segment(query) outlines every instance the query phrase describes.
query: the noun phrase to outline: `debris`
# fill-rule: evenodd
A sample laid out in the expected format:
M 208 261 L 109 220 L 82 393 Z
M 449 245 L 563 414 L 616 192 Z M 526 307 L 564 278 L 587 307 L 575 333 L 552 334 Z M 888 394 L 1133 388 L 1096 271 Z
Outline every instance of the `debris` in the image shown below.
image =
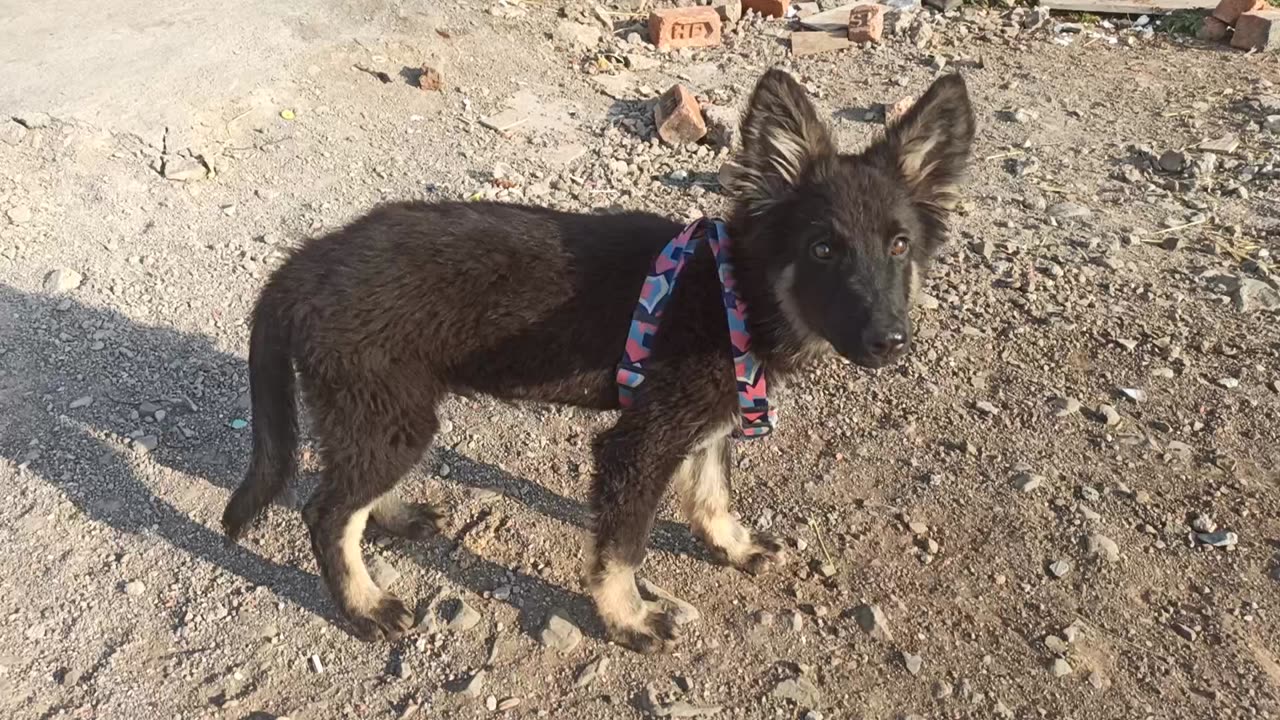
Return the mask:
M 309 664 L 313 672 L 317 673 L 321 673 L 324 671 L 324 667 L 318 655 L 314 654 L 309 656 Z
M 1266 9 L 1266 0 L 1220 0 L 1210 16 L 1228 25 L 1234 26 L 1244 13 Z
M 1015 487 L 1023 493 L 1029 493 L 1041 487 L 1046 478 L 1041 475 L 1034 474 L 1027 472 L 1022 472 L 1015 476 L 1014 481 Z
M 129 596 L 140 596 L 145 592 L 146 588 L 145 584 L 141 581 L 137 580 L 133 580 L 126 583 L 123 589 L 125 594 Z
M 603 673 L 607 670 L 610 661 L 607 656 L 601 656 L 591 661 L 585 665 L 579 673 L 575 681 L 575 687 L 580 688 L 584 688 L 590 686 Z
M 1121 388 L 1121 393 L 1136 403 L 1146 402 L 1148 399 L 1148 395 L 1145 390 L 1138 388 Z
M 79 409 L 90 406 L 93 402 L 93 396 L 83 396 L 69 402 L 68 409 Z
M 786 16 L 790 0 L 742 0 L 743 11 L 752 10 L 763 16 L 779 18 Z
M 1251 278 L 1242 278 L 1234 290 L 1232 297 L 1236 309 L 1241 312 L 1270 311 L 1280 311 L 1280 292 L 1265 282 Z
M 598 27 L 570 21 L 563 21 L 558 24 L 553 32 L 554 39 L 563 44 L 575 49 L 588 50 L 596 47 L 600 42 L 602 34 Z
M 1077 399 L 1069 397 L 1059 397 L 1052 401 L 1055 417 L 1061 418 L 1073 415 L 1079 412 L 1081 408 L 1081 404 Z
M 666 142 L 673 145 L 695 142 L 706 135 L 707 129 L 698 104 L 692 92 L 680 83 L 673 86 L 659 98 L 654 110 L 657 129 L 659 137 Z
M 1060 559 L 1051 563 L 1049 567 L 1050 573 L 1056 578 L 1061 578 L 1068 574 L 1072 568 L 1072 563 L 1066 559 Z
M 707 138 L 719 147 L 728 148 L 733 148 L 736 142 L 739 127 L 740 115 L 736 109 L 707 103 L 701 106 L 702 113 L 707 129 Z
M 234 418 L 227 423 L 229 427 L 234 430 L 243 430 L 249 426 L 249 422 L 240 418 Z
M 202 162 L 196 159 L 177 155 L 167 155 L 163 157 L 161 172 L 166 179 L 182 182 L 191 182 L 203 179 L 208 175 L 208 167 Z
M 1064 659 L 1059 657 L 1054 659 L 1051 664 L 1050 670 L 1054 677 L 1060 678 L 1071 675 L 1073 670 L 1069 663 Z
M 1195 537 L 1202 543 L 1210 546 L 1228 548 L 1233 547 L 1238 544 L 1238 534 L 1228 531 L 1219 531 L 1211 533 L 1196 533 Z
M 884 24 L 885 6 L 877 4 L 864 4 L 853 7 L 850 13 L 848 23 L 848 38 L 851 42 L 862 43 L 868 42 L 880 43 L 883 35 Z
M 892 639 L 892 634 L 888 627 L 886 618 L 879 606 L 864 604 L 857 607 L 854 611 L 855 619 L 861 629 L 873 638 L 887 641 Z
M 950 12 L 960 7 L 963 0 L 924 0 L 924 4 L 942 12 Z
M 1231 45 L 1236 48 L 1264 52 L 1280 50 L 1280 10 L 1271 9 L 1244 13 L 1237 22 L 1231 40 Z
M 1079 204 L 1071 202 L 1061 202 L 1049 207 L 1047 211 L 1049 216 L 1058 220 L 1073 219 L 1080 219 L 1089 217 L 1093 214 L 1089 208 Z
M 420 68 L 420 72 L 417 79 L 418 87 L 425 91 L 431 91 L 438 92 L 443 89 L 443 80 L 440 72 L 433 67 L 424 65 Z
M 799 57 L 846 49 L 850 47 L 852 43 L 845 33 L 838 31 L 798 31 L 791 34 L 791 49 L 793 55 Z
M 1218 379 L 1217 384 L 1225 389 L 1234 389 L 1239 386 L 1239 382 L 1238 378 L 1228 377 Z
M 1108 404 L 1103 404 L 1098 407 L 1098 413 L 1106 426 L 1115 426 L 1120 424 L 1122 418 L 1116 408 Z
M 790 700 L 800 707 L 809 708 L 817 707 L 821 702 L 821 692 L 812 682 L 805 678 L 794 678 L 781 681 L 771 690 L 771 695 L 776 698 Z
M 59 294 L 69 292 L 80 287 L 83 281 L 83 276 L 75 270 L 66 268 L 60 268 L 53 271 L 46 276 L 44 283 L 44 290 L 50 294 Z
M 1106 536 L 1098 533 L 1089 535 L 1086 539 L 1086 549 L 1089 554 L 1099 557 L 1109 562 L 1115 562 L 1119 560 L 1120 555 L 1120 551 L 1117 543 Z
M 918 655 L 912 654 L 904 651 L 902 654 L 902 659 L 905 667 L 910 674 L 915 675 L 919 674 L 923 666 L 923 659 Z
M 483 693 L 487 674 L 486 670 L 481 669 L 473 674 L 461 688 L 460 692 L 468 697 L 477 698 Z
M 663 8 L 653 11 L 649 17 L 650 41 L 660 50 L 715 46 L 721 44 L 721 18 L 715 9 L 704 6 L 678 8 Z
M 479 120 L 481 125 L 499 132 L 506 132 L 528 121 L 528 117 L 517 110 L 509 109 L 493 116 L 483 117 Z
M 1205 152 L 1228 154 L 1234 153 L 1239 145 L 1239 138 L 1234 134 L 1229 133 L 1219 137 L 1204 141 L 1198 144 L 1198 149 Z
M 539 639 L 543 645 L 558 652 L 565 653 L 572 651 L 581 642 L 582 634 L 578 627 L 567 619 L 561 610 L 553 610 L 539 634 Z
M 692 718 L 712 716 L 720 712 L 722 706 L 697 706 L 682 700 L 660 705 L 655 705 L 650 708 L 651 714 L 657 717 L 682 718 Z
M 738 22 L 742 18 L 743 8 L 741 0 L 715 0 L 711 6 L 721 18 L 723 22 L 733 24 Z

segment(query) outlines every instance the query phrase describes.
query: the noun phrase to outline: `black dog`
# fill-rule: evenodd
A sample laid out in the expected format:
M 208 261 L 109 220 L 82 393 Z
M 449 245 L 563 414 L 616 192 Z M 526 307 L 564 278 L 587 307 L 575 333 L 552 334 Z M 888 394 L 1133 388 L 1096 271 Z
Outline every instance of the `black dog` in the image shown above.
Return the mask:
M 269 279 L 254 313 L 250 352 L 254 444 L 251 468 L 225 509 L 224 528 L 236 538 L 296 472 L 295 372 L 314 420 L 324 466 L 323 482 L 303 510 L 318 563 L 332 596 L 363 639 L 396 638 L 414 621 L 403 602 L 374 585 L 361 558 L 360 543 L 367 521 L 387 533 L 418 539 L 439 527 L 440 509 L 399 501 L 392 488 L 423 456 L 439 427 L 435 408 L 449 392 L 468 392 L 607 410 L 621 407 L 615 375 L 643 281 L 660 249 L 682 229 L 665 218 L 647 214 L 583 215 L 493 203 L 398 203 L 379 208 L 340 231 L 305 244 Z M 932 252 L 945 240 L 945 222 L 969 155 L 975 124 L 965 85 L 958 76 L 942 77 L 881 139 L 860 155 L 841 155 L 800 85 L 775 69 L 761 77 L 742 122 L 742 149 L 733 161 L 729 191 L 735 202 L 726 223 L 755 354 L 772 379 L 783 378 L 828 347 L 860 365 L 878 368 L 902 356 L 910 343 L 909 307 Z M 655 651 L 674 638 L 672 615 L 639 596 L 635 580 L 660 499 L 673 480 L 692 528 L 723 561 L 754 574 L 782 557 L 779 543 L 747 529 L 730 514 L 728 435 L 739 418 L 734 366 L 728 348 L 725 307 L 714 258 L 704 243 L 687 265 L 665 311 L 645 380 L 612 428 L 597 438 L 591 503 L 597 521 L 586 581 L 612 639 L 638 651 Z

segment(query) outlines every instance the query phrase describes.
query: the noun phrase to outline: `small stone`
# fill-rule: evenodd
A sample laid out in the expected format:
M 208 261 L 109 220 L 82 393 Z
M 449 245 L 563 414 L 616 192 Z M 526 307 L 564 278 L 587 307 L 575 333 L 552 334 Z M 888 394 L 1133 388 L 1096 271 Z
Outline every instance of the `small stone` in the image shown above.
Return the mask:
M 1000 409 L 993 404 L 987 401 L 979 401 L 975 403 L 975 408 L 986 415 L 995 416 L 1000 413 Z
M 149 453 L 155 450 L 159 445 L 159 438 L 154 435 L 143 435 L 133 440 L 133 444 L 136 450 L 143 454 Z
M 932 689 L 932 695 L 935 700 L 942 700 L 951 697 L 954 692 L 954 688 L 949 682 L 940 679 L 934 682 Z
M 1029 493 L 1037 489 L 1042 486 L 1046 479 L 1045 476 L 1024 472 L 1015 476 L 1014 481 L 1015 487 L 1022 492 Z
M 553 33 L 553 37 L 561 44 L 575 49 L 588 50 L 597 46 L 601 39 L 601 30 L 593 26 L 575 22 L 563 21 L 558 24 Z
M 1049 216 L 1059 220 L 1074 219 L 1080 219 L 1089 217 L 1093 214 L 1089 208 L 1077 203 L 1069 202 L 1061 202 L 1049 207 L 1047 211 Z
M 12 223 L 16 225 L 24 224 L 28 222 L 33 218 L 33 214 L 29 207 L 25 205 L 20 205 L 9 209 L 7 212 L 7 216 Z
M 371 577 L 375 584 L 380 588 L 384 590 L 389 590 L 401 576 L 401 572 L 389 562 L 380 556 L 376 555 L 368 561 L 368 570 Z
M 1055 677 L 1060 678 L 1068 676 L 1073 672 L 1073 670 L 1069 663 L 1064 658 L 1055 658 L 1051 664 L 1050 668 L 1051 672 Z
M 1122 419 L 1115 407 L 1107 404 L 1103 404 L 1098 407 L 1098 412 L 1103 420 L 1104 424 L 1110 427 L 1119 425 Z
M 46 277 L 44 283 L 44 290 L 50 294 L 59 294 L 72 291 L 80 287 L 83 281 L 83 276 L 75 270 L 65 268 L 61 268 L 51 272 Z
M 1190 525 L 1193 531 L 1198 533 L 1209 534 L 1214 533 L 1217 529 L 1216 522 L 1208 515 L 1204 513 L 1199 513 L 1192 521 Z
M 446 624 L 447 629 L 457 632 L 465 632 L 470 630 L 476 626 L 482 618 L 479 612 L 474 609 L 462 599 L 458 599 Z
M 1057 655 L 1064 656 L 1069 652 L 1069 647 L 1067 642 L 1063 639 L 1055 635 L 1047 635 L 1044 640 L 1045 647 Z
M 923 660 L 919 655 L 915 655 L 904 651 L 902 654 L 902 659 L 905 667 L 910 674 L 915 675 L 919 674 L 923 666 Z
M 1138 388 L 1121 388 L 1121 392 L 1127 397 L 1133 401 L 1139 403 L 1146 402 L 1148 399 L 1148 395 L 1145 390 Z
M 1115 562 L 1119 560 L 1120 556 L 1120 551 L 1118 545 L 1108 537 L 1098 533 L 1090 534 L 1086 539 L 1086 549 L 1089 554 L 1100 558 L 1109 562 Z
M 93 398 L 90 396 L 82 396 L 72 401 L 68 404 L 69 409 L 81 409 L 90 406 L 93 402 Z
M 892 634 L 888 627 L 886 618 L 883 612 L 877 605 L 864 604 L 857 607 L 854 612 L 855 619 L 861 629 L 874 638 L 887 641 L 892 639 Z
M 930 529 L 926 523 L 916 521 L 908 522 L 908 529 L 913 535 L 920 536 L 926 535 Z
M 309 665 L 314 673 L 324 673 L 324 667 L 319 656 L 315 654 L 309 655 Z
M 205 164 L 195 159 L 176 155 L 167 155 L 163 157 L 162 174 L 166 179 L 181 182 L 191 182 L 203 179 L 208 175 L 208 169 Z
M 1050 573 L 1056 578 L 1061 578 L 1068 574 L 1072 568 L 1072 563 L 1066 559 L 1060 559 L 1052 562 L 1049 567 Z
M 1168 150 L 1161 154 L 1157 161 L 1158 167 L 1165 172 L 1174 173 L 1181 172 L 1186 162 L 1185 155 L 1181 152 L 1172 150 Z
M 1173 627 L 1174 631 L 1181 637 L 1189 642 L 1195 642 L 1197 638 L 1197 634 L 1194 629 L 1182 624 L 1174 624 Z
M 1106 685 L 1105 677 L 1098 671 L 1092 671 L 1088 677 L 1088 681 L 1091 686 L 1098 690 L 1104 689 Z
M 145 592 L 146 588 L 145 584 L 141 581 L 137 580 L 128 581 L 124 586 L 124 593 L 129 596 L 140 596 Z
M 1280 311 L 1280 292 L 1270 285 L 1260 280 L 1249 278 L 1242 278 L 1236 286 L 1232 296 L 1235 308 L 1240 312 L 1250 313 L 1260 311 Z
M 490 695 L 486 697 L 485 703 L 486 709 L 492 712 L 497 711 L 498 705 L 498 701 L 495 695 Z
M 688 718 L 709 717 L 718 714 L 722 708 L 718 706 L 698 706 L 685 701 L 677 701 L 650 708 L 652 713 L 655 717 L 676 718 Z
M 487 679 L 487 671 L 481 669 L 472 675 L 461 689 L 461 693 L 468 697 L 476 698 L 480 697 L 484 690 L 485 683 Z
M 1201 543 L 1215 547 L 1231 548 L 1238 544 L 1238 534 L 1228 531 L 1219 531 L 1211 533 L 1197 533 L 1196 537 Z
M 443 79 L 440 71 L 433 67 L 425 65 L 420 68 L 417 80 L 419 88 L 424 91 L 431 92 L 440 92 L 443 88 Z
M 1226 377 L 1218 380 L 1217 384 L 1226 389 L 1236 389 L 1239 385 L 1239 380 L 1235 378 Z
M 520 705 L 522 699 L 514 697 L 509 697 L 498 702 L 496 710 L 502 712 L 513 709 Z
M 609 658 L 605 656 L 601 656 L 586 664 L 579 673 L 575 681 L 575 687 L 580 688 L 584 688 L 589 686 L 596 681 L 599 676 L 606 671 L 610 662 Z
M 740 118 L 740 114 L 736 109 L 707 103 L 701 107 L 707 130 L 707 138 L 719 147 L 732 148 L 736 145 Z
M 539 635 L 539 639 L 544 646 L 561 653 L 571 652 L 580 643 L 582 636 L 580 629 L 566 618 L 561 611 L 553 611 L 547 620 Z
M 1081 408 L 1081 404 L 1077 399 L 1069 397 L 1055 398 L 1052 404 L 1054 408 L 1054 412 L 1055 416 L 1061 418 L 1073 415 L 1079 412 Z
M 771 690 L 771 695 L 776 698 L 790 700 L 800 707 L 809 708 L 816 707 L 821 704 L 821 692 L 812 682 L 804 678 L 794 678 L 781 681 Z

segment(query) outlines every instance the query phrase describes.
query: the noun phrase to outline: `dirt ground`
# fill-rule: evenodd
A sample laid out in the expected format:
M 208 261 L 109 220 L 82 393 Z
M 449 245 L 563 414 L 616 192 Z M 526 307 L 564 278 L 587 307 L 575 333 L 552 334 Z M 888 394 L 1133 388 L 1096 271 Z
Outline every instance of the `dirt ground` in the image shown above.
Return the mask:
M 792 59 L 786 37 L 794 21 L 747 19 L 726 30 L 723 48 L 661 55 L 631 36 L 634 5 L 606 5 L 616 30 L 596 43 L 590 4 L 325 0 L 308 4 L 234 1 L 203 9 L 152 8 L 125 2 L 0 5 L 0 483 L 0 714 L 14 718 L 734 717 L 739 718 L 1280 718 L 1280 304 L 1272 265 L 1280 249 L 1280 126 L 1280 61 L 1121 24 L 1027 28 L 1029 12 L 971 9 L 945 17 L 927 10 L 880 46 Z M 290 247 L 390 199 L 494 197 L 588 211 L 638 207 L 685 219 L 725 207 L 716 174 L 727 152 L 711 143 L 670 149 L 654 137 L 652 98 L 678 79 L 721 108 L 740 106 L 756 76 L 777 64 L 801 78 L 849 151 L 881 131 L 883 104 L 919 94 L 942 70 L 966 75 L 981 124 L 967 195 L 919 311 L 916 352 L 898 367 L 872 372 L 829 358 L 787 390 L 776 436 L 736 447 L 736 504 L 746 522 L 785 538 L 792 562 L 761 579 L 716 566 L 666 505 L 642 575 L 698 609 L 676 654 L 646 658 L 606 643 L 579 581 L 591 436 L 609 416 L 452 398 L 437 449 L 401 487 L 403 495 L 448 503 L 447 534 L 427 543 L 370 541 L 365 548 L 378 579 L 420 609 L 420 631 L 394 645 L 358 643 L 334 620 L 295 507 L 317 470 L 312 459 L 293 497 L 237 547 L 222 540 L 217 517 L 248 462 L 246 319 L 257 288 Z M 553 610 L 581 629 L 581 641 L 547 646 L 542 633 Z M 441 72 L 442 92 L 414 86 L 424 62 Z M 523 123 L 500 133 L 480 122 L 508 110 Z

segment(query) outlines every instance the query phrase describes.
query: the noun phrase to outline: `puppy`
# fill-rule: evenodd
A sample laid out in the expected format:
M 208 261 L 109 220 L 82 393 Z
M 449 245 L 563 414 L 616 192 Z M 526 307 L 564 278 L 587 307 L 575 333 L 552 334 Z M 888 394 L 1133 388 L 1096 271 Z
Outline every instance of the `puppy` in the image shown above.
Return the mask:
M 652 214 L 582 215 L 504 203 L 409 203 L 385 204 L 339 231 L 304 244 L 269 278 L 254 311 L 249 355 L 254 445 L 247 477 L 231 498 L 222 519 L 227 534 L 237 538 L 296 472 L 297 383 L 313 418 L 324 468 L 322 482 L 303 510 L 319 569 L 335 601 L 361 639 L 395 639 L 415 620 L 402 601 L 374 585 L 359 550 L 367 523 L 388 534 L 419 539 L 441 526 L 441 508 L 398 500 L 392 488 L 423 456 L 439 427 L 437 406 L 451 391 L 620 411 L 616 424 L 595 439 L 591 501 L 595 522 L 586 581 L 610 638 L 639 652 L 657 651 L 676 638 L 672 614 L 639 596 L 635 580 L 660 499 L 673 484 L 690 527 L 721 561 L 755 574 L 781 559 L 780 543 L 750 530 L 730 515 L 730 433 L 740 422 L 741 373 L 732 352 L 718 258 L 706 242 L 694 248 L 669 295 L 639 385 L 621 402 L 618 370 L 641 292 L 658 256 L 682 227 Z M 841 154 L 803 89 L 783 71 L 768 70 L 757 83 L 741 125 L 742 144 L 726 183 L 734 204 L 722 227 L 731 241 L 734 293 L 744 310 L 754 366 L 775 381 L 796 372 L 806 360 L 829 348 L 863 367 L 881 367 L 903 356 L 912 341 L 909 308 L 933 252 L 943 242 L 976 127 L 965 85 L 958 75 L 941 77 L 885 135 L 860 154 Z

